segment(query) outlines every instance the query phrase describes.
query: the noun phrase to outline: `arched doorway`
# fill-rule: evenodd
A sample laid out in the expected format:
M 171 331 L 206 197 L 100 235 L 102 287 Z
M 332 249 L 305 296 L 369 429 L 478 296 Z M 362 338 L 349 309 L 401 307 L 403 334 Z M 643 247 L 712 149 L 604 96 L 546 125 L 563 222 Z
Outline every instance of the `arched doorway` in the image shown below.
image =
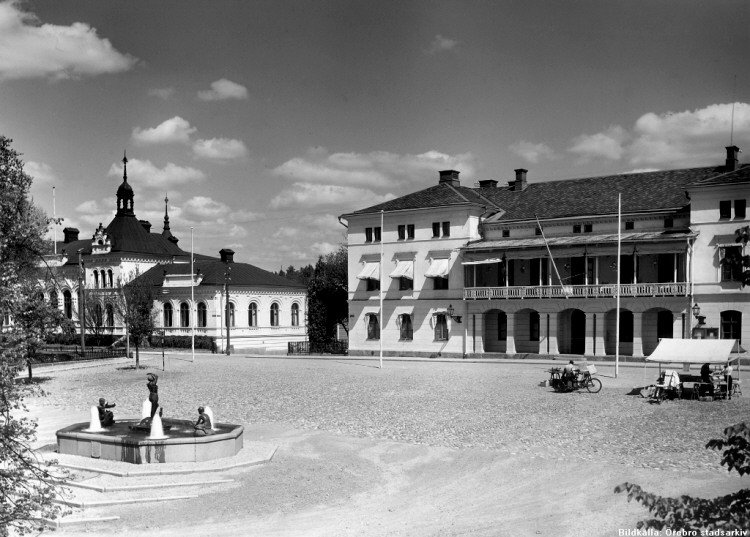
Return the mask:
M 620 310 L 620 336 L 619 355 L 633 356 L 633 340 L 634 330 L 633 321 L 634 319 L 632 311 L 622 308 Z M 605 352 L 609 355 L 616 355 L 616 343 L 617 325 L 616 321 L 617 315 L 617 311 L 613 309 L 607 312 L 605 323 Z
M 504 353 L 507 349 L 507 316 L 505 312 L 493 309 L 485 312 L 483 316 L 484 334 L 483 338 L 484 348 L 484 352 L 493 352 Z
M 576 309 L 569 309 L 559 313 L 558 330 L 558 344 L 560 352 L 564 354 L 576 354 L 583 355 L 585 351 L 586 323 L 586 315 L 582 310 Z
M 662 308 L 652 308 L 644 312 L 642 318 L 642 328 L 641 326 L 643 353 L 648 357 L 657 347 L 659 340 L 674 337 L 673 329 L 674 321 L 673 313 L 669 310 Z
M 515 322 L 514 329 L 514 339 L 517 353 L 533 353 L 538 354 L 540 350 L 540 336 L 541 332 L 540 327 L 540 315 L 538 311 L 529 309 L 522 309 L 514 315 Z

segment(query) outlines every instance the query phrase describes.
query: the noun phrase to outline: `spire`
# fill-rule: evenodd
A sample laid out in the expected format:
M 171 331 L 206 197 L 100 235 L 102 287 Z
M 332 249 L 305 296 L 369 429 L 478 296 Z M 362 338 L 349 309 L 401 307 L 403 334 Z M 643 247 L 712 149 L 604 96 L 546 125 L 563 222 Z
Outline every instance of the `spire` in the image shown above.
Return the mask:
M 168 240 L 176 245 L 179 239 L 175 237 L 171 234 L 169 222 L 168 209 L 168 196 L 166 192 L 164 197 L 165 204 L 165 208 L 164 225 L 163 229 L 162 236 L 168 239 Z
M 134 195 L 132 187 L 127 183 L 127 164 L 128 160 L 124 151 L 122 162 L 123 162 L 123 181 L 117 191 L 117 216 L 134 216 Z
M 124 182 L 127 182 L 127 164 L 128 160 L 126 156 L 126 152 L 124 149 L 124 155 L 122 160 L 123 164 L 123 178 Z

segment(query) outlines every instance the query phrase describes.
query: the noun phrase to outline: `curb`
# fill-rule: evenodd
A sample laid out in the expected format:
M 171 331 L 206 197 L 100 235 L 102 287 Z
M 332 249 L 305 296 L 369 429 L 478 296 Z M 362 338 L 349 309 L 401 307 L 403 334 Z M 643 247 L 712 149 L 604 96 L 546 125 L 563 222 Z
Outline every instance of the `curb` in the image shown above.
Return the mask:
M 87 524 L 91 523 L 108 522 L 119 520 L 120 516 L 107 516 L 103 517 L 96 517 L 76 519 L 64 520 L 41 518 L 37 518 L 33 519 L 42 523 L 46 526 L 53 529 L 59 529 L 64 527 L 68 527 Z
M 95 491 L 103 493 L 127 491 L 132 491 L 152 489 L 208 485 L 231 483 L 235 481 L 232 479 L 218 479 L 220 480 L 194 481 L 182 483 L 169 483 L 151 484 L 137 485 L 115 486 L 100 486 L 68 481 L 61 482 L 64 487 L 78 488 Z
M 116 505 L 122 505 L 142 503 L 148 503 L 198 498 L 198 495 L 184 495 L 180 496 L 175 496 L 144 498 L 139 498 L 119 500 L 86 501 L 58 500 L 53 500 L 54 503 L 82 509 Z

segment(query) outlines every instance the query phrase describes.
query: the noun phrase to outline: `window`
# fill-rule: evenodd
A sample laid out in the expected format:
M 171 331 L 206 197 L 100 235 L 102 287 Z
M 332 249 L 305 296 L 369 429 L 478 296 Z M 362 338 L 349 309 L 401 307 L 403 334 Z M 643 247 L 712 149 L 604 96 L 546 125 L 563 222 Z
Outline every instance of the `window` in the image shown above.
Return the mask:
M 442 236 L 445 237 L 450 237 L 450 222 L 442 222 Z
M 97 327 L 102 327 L 104 321 L 103 314 L 103 310 L 101 305 L 97 303 L 94 307 L 94 325 Z
M 404 225 L 398 225 L 398 240 L 405 240 L 406 236 L 406 226 Z
M 574 224 L 573 227 L 573 233 L 581 233 L 581 225 L 579 224 Z
M 414 239 L 415 237 L 415 226 L 414 224 L 411 224 L 407 225 L 407 238 L 410 239 Z
M 374 241 L 376 242 L 380 242 L 381 240 L 381 229 L 380 227 L 376 227 L 373 229 L 374 235 Z
M 271 326 L 279 326 L 279 304 L 275 302 L 271 305 L 270 312 L 270 320 Z
M 203 328 L 207 326 L 207 308 L 205 303 L 202 302 L 198 304 L 197 315 L 198 327 Z
M 63 305 L 65 317 L 72 320 L 72 294 L 68 289 L 63 292 Z
M 535 230 L 535 235 L 540 236 L 538 235 L 542 235 L 542 229 L 540 227 L 536 227 Z
M 103 269 L 101 272 L 102 287 L 106 289 L 107 285 L 106 273 Z
M 664 221 L 664 228 L 673 228 L 674 224 L 674 222 L 673 218 L 665 218 Z
M 257 327 L 257 313 L 258 307 L 256 303 L 252 301 L 248 308 L 248 326 L 253 327 Z
M 727 219 L 731 218 L 731 200 L 726 200 L 724 201 L 720 201 L 719 203 L 720 219 Z
M 291 322 L 292 326 L 299 326 L 299 304 L 295 303 L 293 303 L 291 309 Z
M 369 314 L 367 321 L 367 340 L 380 340 L 380 334 L 379 321 L 377 315 L 373 314 Z
M 371 227 L 367 227 L 366 229 L 365 227 L 365 242 L 370 243 L 368 242 L 373 242 L 373 230 Z
M 93 271 L 94 279 L 94 286 L 95 288 L 99 288 L 99 275 L 98 271 Z
M 591 233 L 593 230 L 593 224 L 584 224 L 584 230 L 583 228 L 584 233 Z
M 435 222 L 433 223 L 432 224 L 432 238 L 439 238 L 440 234 L 440 224 L 439 222 Z
M 634 230 L 634 222 L 632 221 L 626 221 L 625 224 L 625 230 Z
M 434 315 L 435 326 L 434 331 L 434 336 L 436 341 L 443 341 L 448 340 L 449 335 L 448 334 L 447 318 L 446 314 L 439 313 Z
M 739 245 L 737 246 L 729 246 L 720 248 L 721 282 L 742 281 L 742 270 L 743 272 L 741 249 Z
M 433 283 L 433 289 L 438 290 L 444 290 L 449 289 L 448 283 L 449 281 L 448 277 L 432 277 Z
M 721 326 L 721 339 L 735 339 L 740 342 L 741 335 L 742 313 L 738 311 L 730 310 L 720 312 Z
M 50 302 L 50 306 L 56 309 L 59 307 L 59 301 L 57 292 L 53 289 L 50 293 L 50 297 L 49 302 Z
M 173 309 L 171 303 L 165 303 L 163 307 L 163 327 L 172 327 L 172 319 Z
M 533 341 L 537 342 L 540 341 L 540 316 L 538 312 L 532 311 L 529 316 L 529 341 Z
M 408 290 L 413 290 L 413 280 L 409 278 L 404 277 L 400 277 L 399 280 L 399 290 L 403 291 Z
M 411 314 L 401 314 L 400 317 L 400 340 L 405 341 L 409 341 L 413 340 L 413 327 L 411 318 Z
M 369 291 L 379 291 L 380 289 L 380 282 L 379 280 L 371 279 L 367 279 L 366 282 L 366 290 Z
M 107 304 L 105 310 L 106 308 L 106 326 L 113 327 L 114 327 L 114 309 L 112 304 Z
M 189 305 L 185 302 L 180 304 L 180 326 L 184 328 L 190 326 L 190 309 Z
M 113 282 L 113 272 L 110 268 L 107 273 L 108 277 L 109 287 L 112 288 L 114 287 Z
M 502 230 L 502 236 L 503 238 L 507 238 L 510 237 L 510 231 L 511 230 L 506 229 Z
M 735 219 L 746 219 L 746 200 L 742 199 L 743 200 L 735 200 L 734 205 L 735 203 Z
M 228 325 L 231 327 L 235 327 L 235 304 L 231 302 L 228 305 Z

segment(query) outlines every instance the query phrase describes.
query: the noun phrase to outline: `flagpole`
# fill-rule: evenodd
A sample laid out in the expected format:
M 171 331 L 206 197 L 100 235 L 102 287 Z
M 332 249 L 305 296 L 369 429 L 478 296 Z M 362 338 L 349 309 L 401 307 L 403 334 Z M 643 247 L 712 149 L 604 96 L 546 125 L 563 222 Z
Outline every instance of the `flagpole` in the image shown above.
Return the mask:
M 195 318 L 196 310 L 194 298 L 194 287 L 195 283 L 194 266 L 194 259 L 193 254 L 194 250 L 193 227 L 191 227 L 191 245 L 190 262 L 191 284 L 191 362 L 194 362 L 195 356 Z
M 620 307 L 621 281 L 620 277 L 621 273 L 621 228 L 621 193 L 618 193 L 618 231 L 617 254 L 617 262 L 616 309 L 616 331 L 615 378 L 617 378 L 619 373 L 619 355 L 620 333 Z
M 55 190 L 55 186 L 52 186 L 53 202 L 53 235 L 54 253 L 56 257 L 56 242 L 57 244 L 56 235 L 56 230 L 57 226 L 56 217 L 56 211 Z
M 379 315 L 379 322 L 380 332 L 379 336 L 380 350 L 380 367 L 382 370 L 383 364 L 383 289 L 383 275 L 384 253 L 384 211 L 381 210 L 380 242 L 380 250 L 379 277 L 380 281 L 379 290 L 380 310 Z

